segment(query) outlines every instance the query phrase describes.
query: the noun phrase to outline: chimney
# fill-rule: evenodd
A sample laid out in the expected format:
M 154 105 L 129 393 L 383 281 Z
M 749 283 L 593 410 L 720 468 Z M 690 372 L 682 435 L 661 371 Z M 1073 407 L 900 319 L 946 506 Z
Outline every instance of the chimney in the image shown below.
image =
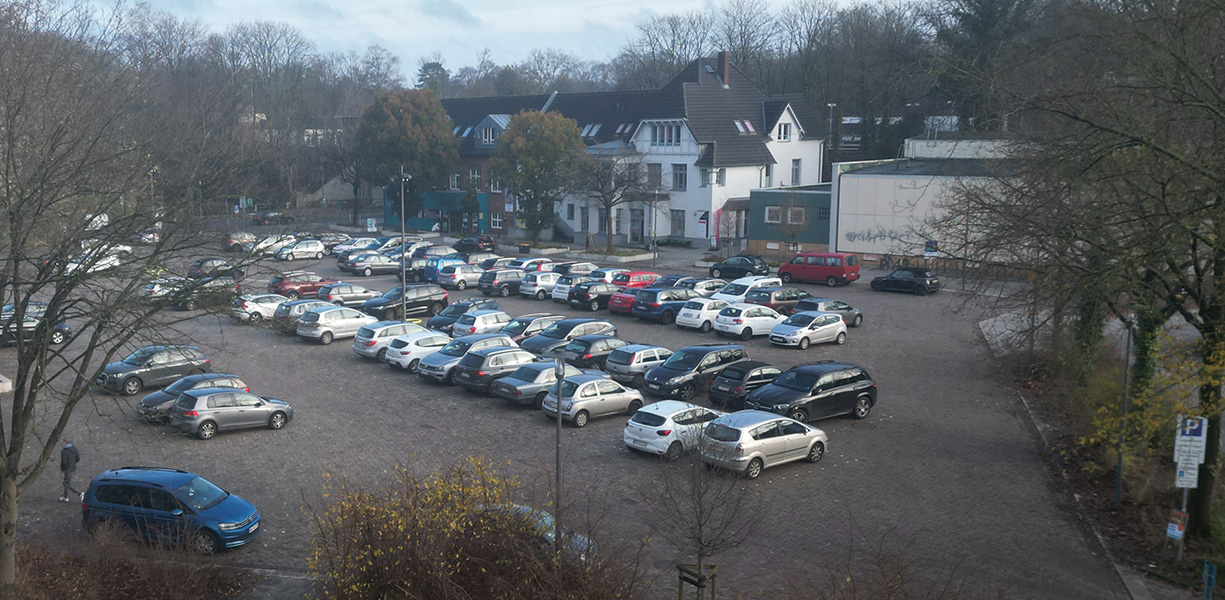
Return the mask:
M 720 51 L 717 56 L 717 60 L 718 64 L 717 69 L 717 73 L 724 87 L 729 87 L 730 72 L 729 53 L 726 51 Z

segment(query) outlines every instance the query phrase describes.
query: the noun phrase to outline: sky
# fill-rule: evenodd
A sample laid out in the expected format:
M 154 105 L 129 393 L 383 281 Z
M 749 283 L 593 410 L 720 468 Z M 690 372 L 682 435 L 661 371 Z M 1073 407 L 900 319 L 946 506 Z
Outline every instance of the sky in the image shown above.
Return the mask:
M 153 8 L 204 23 L 211 31 L 220 32 L 241 21 L 267 20 L 286 22 L 302 31 L 321 51 L 362 52 L 371 44 L 378 44 L 398 56 L 406 79 L 415 75 L 419 59 L 439 50 L 448 69 L 476 64 L 479 51 L 490 48 L 493 61 L 502 65 L 520 62 L 535 48 L 558 48 L 587 60 L 608 61 L 633 34 L 635 23 L 657 15 L 710 9 L 714 0 L 147 0 Z M 771 0 L 770 5 L 782 4 L 781 0 Z

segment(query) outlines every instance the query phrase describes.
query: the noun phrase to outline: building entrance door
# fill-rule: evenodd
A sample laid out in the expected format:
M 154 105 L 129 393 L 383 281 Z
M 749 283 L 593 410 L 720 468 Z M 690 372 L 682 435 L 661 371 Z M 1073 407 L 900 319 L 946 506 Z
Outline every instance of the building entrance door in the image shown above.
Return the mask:
M 630 209 L 630 215 L 629 240 L 631 244 L 641 244 L 644 240 L 644 209 Z

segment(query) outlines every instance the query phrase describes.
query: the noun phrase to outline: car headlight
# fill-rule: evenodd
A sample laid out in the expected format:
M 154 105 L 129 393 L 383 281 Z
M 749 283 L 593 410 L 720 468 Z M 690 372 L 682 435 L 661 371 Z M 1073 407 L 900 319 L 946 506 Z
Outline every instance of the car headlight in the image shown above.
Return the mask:
M 776 410 L 782 411 L 787 409 L 791 405 L 787 404 L 777 404 L 773 406 L 773 409 Z
M 685 376 L 679 376 L 671 378 L 667 381 L 667 385 L 675 385 L 681 383 L 685 380 Z
M 232 531 L 240 528 L 241 524 L 239 523 L 219 523 L 218 528 L 224 531 Z

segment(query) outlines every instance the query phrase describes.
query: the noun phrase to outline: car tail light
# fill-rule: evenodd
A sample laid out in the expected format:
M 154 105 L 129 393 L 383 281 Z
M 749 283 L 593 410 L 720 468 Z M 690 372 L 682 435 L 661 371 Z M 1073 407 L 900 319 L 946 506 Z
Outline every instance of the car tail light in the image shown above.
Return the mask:
M 653 302 L 646 305 L 650 308 L 658 308 L 662 305 L 661 304 L 657 302 Z
M 594 356 L 591 354 L 586 354 L 582 356 L 583 361 L 584 360 L 590 359 Z
M 476 327 L 474 326 L 469 328 L 469 334 L 474 334 L 476 331 Z
M 663 430 L 657 430 L 657 435 L 661 437 L 665 437 L 670 435 L 673 431 L 670 429 L 667 429 Z
M 564 404 L 563 409 L 565 411 L 570 411 L 573 407 L 574 403 L 573 401 L 569 401 Z
M 512 390 L 512 392 L 513 395 L 518 396 L 522 395 L 522 391 L 517 389 Z
M 738 443 L 735 448 L 734 450 L 737 455 L 742 455 L 744 450 L 743 445 Z
M 741 324 L 745 321 L 741 318 L 735 318 L 734 320 L 733 318 L 733 323 L 737 324 Z
M 477 370 L 476 375 L 479 377 L 483 377 L 487 374 L 485 372 Z
M 250 392 L 249 387 L 245 387 L 243 388 L 244 392 Z
M 732 393 L 737 394 L 742 392 L 744 388 L 743 385 L 739 385 L 741 386 L 736 386 L 733 390 L 732 388 Z
M 203 360 L 204 364 L 209 364 L 211 363 L 211 359 L 209 358 L 207 358 Z
M 191 417 L 198 417 L 199 415 L 197 411 L 191 410 L 193 411 L 186 411 L 184 412 L 184 416 Z
M 249 303 L 245 301 L 241 304 L 241 308 L 245 309 L 249 308 L 248 304 Z
M 376 343 L 376 341 L 372 340 L 364 343 L 365 346 L 367 347 L 374 346 Z

